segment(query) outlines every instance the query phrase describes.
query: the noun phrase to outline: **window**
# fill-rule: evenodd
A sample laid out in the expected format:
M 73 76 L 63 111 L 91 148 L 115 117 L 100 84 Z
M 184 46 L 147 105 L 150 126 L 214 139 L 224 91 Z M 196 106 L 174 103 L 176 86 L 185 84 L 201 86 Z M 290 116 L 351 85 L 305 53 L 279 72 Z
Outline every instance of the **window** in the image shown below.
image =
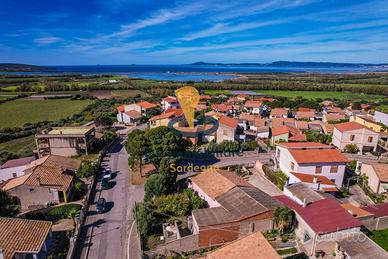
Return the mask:
M 317 174 L 321 174 L 322 172 L 322 166 L 317 166 L 316 169 L 315 173 Z
M 293 170 L 295 170 L 295 165 L 292 161 L 291 164 L 291 170 L 295 171 Z
M 370 144 L 373 140 L 373 137 L 372 136 L 368 136 L 368 141 Z
M 277 158 L 280 159 L 280 149 L 277 149 Z
M 32 192 L 34 191 L 34 188 L 30 188 L 29 191 Z
M 355 135 L 350 135 L 350 141 L 354 141 L 355 137 Z
M 330 171 L 330 173 L 337 173 L 338 171 L 338 166 L 331 166 Z
M 12 174 L 14 179 L 15 178 L 17 177 L 17 174 L 15 173 Z
M 306 242 L 310 240 L 311 238 L 308 233 L 305 233 L 304 238 L 304 242 Z
M 228 131 L 227 130 L 223 130 L 223 135 L 226 136 L 228 135 Z

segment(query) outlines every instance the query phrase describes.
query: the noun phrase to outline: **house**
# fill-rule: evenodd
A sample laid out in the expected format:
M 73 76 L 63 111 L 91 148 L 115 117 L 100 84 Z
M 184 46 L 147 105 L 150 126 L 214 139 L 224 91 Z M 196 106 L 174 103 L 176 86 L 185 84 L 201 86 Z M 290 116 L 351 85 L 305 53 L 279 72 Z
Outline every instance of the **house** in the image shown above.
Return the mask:
M 250 113 L 255 114 L 260 114 L 260 113 L 262 102 L 258 101 L 249 100 L 245 102 L 244 106 L 246 110 Z
M 367 163 L 363 162 L 361 166 L 361 175 L 366 175 L 368 178 L 368 185 L 374 193 L 387 193 L 388 191 L 388 164 L 379 163 L 375 162 L 375 163 L 371 162 Z
M 278 143 L 276 147 L 275 158 L 276 166 L 289 177 L 292 177 L 291 172 L 301 173 L 316 176 L 325 176 L 338 187 L 342 187 L 347 162 L 349 161 L 340 151 L 331 146 L 314 142 L 291 142 L 287 143 Z
M 130 110 L 128 111 L 118 112 L 117 117 L 117 121 L 126 125 L 132 125 L 137 123 L 142 117 L 141 113 L 135 110 Z
M 230 104 L 220 103 L 222 104 L 215 104 L 211 105 L 211 109 L 216 112 L 219 113 L 226 115 L 231 114 L 233 114 L 235 111 L 234 106 Z
M 340 122 L 344 120 L 346 120 L 346 118 L 345 114 L 335 113 L 325 113 L 324 112 L 322 121 L 326 123 L 329 123 Z
M 170 109 L 159 115 L 154 116 L 149 119 L 149 127 L 152 128 L 158 127 L 161 126 L 168 126 L 169 122 L 174 118 L 182 115 L 183 114 L 183 110 L 181 109 Z
M 276 251 L 266 239 L 261 232 L 256 232 L 244 237 L 239 239 L 207 253 L 204 257 L 198 258 L 199 259 L 231 259 L 244 258 L 249 259 L 249 258 L 272 259 L 279 259 L 281 258 Z
M 359 220 L 355 218 L 337 203 L 334 199 L 330 198 L 315 199 L 310 202 L 307 201 L 301 204 L 295 201 L 291 196 L 284 195 L 274 197 L 279 201 L 291 209 L 294 210 L 297 222 L 295 232 L 296 237 L 308 256 L 313 257 L 317 256 L 316 252 L 321 251 L 325 252 L 327 254 L 331 254 L 335 247 L 337 240 L 342 239 L 346 236 L 356 233 L 361 233 L 359 228 L 363 225 Z M 303 193 L 297 192 L 301 195 Z
M 254 232 L 265 231 L 272 228 L 273 209 L 281 205 L 275 199 L 236 176 L 231 172 L 210 169 L 192 178 L 192 188 L 209 203 L 209 208 L 192 210 L 191 223 L 191 230 L 194 235 L 198 235 L 198 246 L 201 248 L 224 243 L 238 239 Z
M 376 230 L 387 229 L 388 227 L 388 203 L 381 203 L 383 204 L 369 205 L 362 207 L 362 209 L 374 215 L 372 220 L 366 220 L 368 221 L 363 220 L 364 225 L 370 230 Z
M 385 129 L 384 131 L 384 128 L 382 124 L 374 119 L 374 117 L 369 115 L 354 115 L 350 117 L 350 121 L 352 121 L 360 124 L 365 126 L 370 129 L 376 132 L 388 131 Z
M 295 115 L 295 119 L 300 120 L 310 120 L 310 121 L 314 120 L 315 116 L 315 111 L 297 111 Z
M 81 162 L 77 159 L 70 158 L 54 155 L 50 155 L 31 162 L 24 172 L 24 175 L 8 180 L 2 187 L 3 190 L 7 192 L 12 196 L 18 197 L 23 211 L 31 209 L 40 208 L 46 206 L 47 202 L 53 202 L 58 203 L 62 202 L 66 203 L 70 197 L 73 185 L 73 176 L 75 171 L 79 169 Z
M 9 160 L 7 162 L 0 166 L 0 183 L 1 183 L 10 179 L 18 177 L 24 175 L 24 171 L 31 162 L 35 160 L 35 159 L 32 155 L 31 157 L 27 157 Z
M 83 155 L 87 155 L 93 147 L 95 143 L 95 127 L 82 127 L 57 127 L 46 129 L 35 135 L 35 139 L 37 151 L 39 157 L 43 157 L 51 154 L 69 157 Z
M 238 122 L 236 119 L 225 116 L 223 116 L 219 119 L 218 124 L 219 122 L 218 128 L 216 134 L 216 143 L 220 143 L 226 140 L 231 141 L 235 141 L 237 138 L 237 132 Z
M 176 109 L 180 108 L 180 105 L 178 101 L 175 97 L 169 96 L 167 97 L 162 99 L 161 104 L 161 106 L 163 110 Z
M 52 223 L 48 221 L 22 219 L 16 218 L 8 218 L 0 217 L 0 258 L 5 259 L 34 258 L 43 258 L 48 250 L 52 241 L 52 236 L 51 231 Z
M 270 116 L 271 120 L 273 118 L 287 118 L 288 116 L 288 109 L 284 108 L 275 108 L 271 110 Z
M 306 135 L 296 128 L 288 126 L 281 126 L 279 127 L 275 127 L 271 128 L 271 141 L 272 145 L 279 142 L 298 141 L 306 141 Z
M 277 127 L 285 125 L 288 126 L 295 127 L 296 122 L 294 118 L 272 118 L 271 121 L 271 127 Z
M 343 151 L 348 144 L 355 144 L 361 152 L 365 152 L 376 151 L 379 135 L 378 133 L 370 129 L 365 126 L 360 124 L 353 121 L 354 122 L 349 122 L 337 124 L 334 125 L 333 137 L 332 144 L 339 149 Z
M 141 114 L 143 116 L 145 116 L 149 111 L 158 107 L 160 106 L 146 101 L 142 101 L 137 103 L 126 105 L 124 107 L 124 112 L 128 112 L 129 111 L 134 110 Z
M 387 126 L 388 126 L 388 114 L 386 113 L 384 113 L 380 111 L 375 111 L 375 113 L 374 118 L 375 122 L 381 123 Z

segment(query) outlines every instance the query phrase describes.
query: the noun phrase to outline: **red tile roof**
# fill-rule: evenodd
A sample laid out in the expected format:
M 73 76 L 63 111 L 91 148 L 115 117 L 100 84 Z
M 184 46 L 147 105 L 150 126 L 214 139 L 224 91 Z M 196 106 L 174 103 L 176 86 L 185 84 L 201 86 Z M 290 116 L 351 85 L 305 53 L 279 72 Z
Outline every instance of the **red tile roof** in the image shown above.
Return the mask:
M 286 115 L 288 114 L 288 110 L 287 110 L 284 108 L 275 108 L 271 110 L 271 115 L 274 116 L 281 116 Z
M 334 147 L 324 144 L 316 142 L 296 142 L 294 143 L 280 143 L 277 145 L 290 149 L 323 149 L 321 148 L 329 149 L 333 149 Z
M 284 194 L 280 196 L 275 196 L 274 198 L 281 202 L 286 206 L 294 210 L 298 213 L 303 220 L 317 233 L 322 234 L 336 232 L 342 230 L 359 227 L 363 224 L 360 221 L 356 219 L 336 202 L 336 201 L 330 198 L 322 199 L 311 203 L 304 207 L 298 204 L 286 196 Z
M 176 98 L 168 97 L 161 99 L 166 102 L 171 103 L 177 102 Z
M 365 207 L 362 207 L 362 209 L 367 211 L 373 214 L 378 217 L 381 217 L 388 216 L 388 203 L 382 203 L 384 204 L 373 205 L 369 205 Z
M 134 110 L 130 110 L 130 111 L 125 112 L 125 114 L 134 119 L 138 119 L 142 117 L 142 116 L 138 111 Z
M 30 163 L 36 159 L 32 156 L 31 157 L 27 157 L 15 159 L 9 160 L 5 163 L 2 165 L 1 165 L 0 169 L 10 168 L 15 167 L 17 167 L 29 164 Z
M 306 119 L 313 118 L 315 116 L 315 112 L 306 111 L 308 112 L 301 111 L 297 111 L 299 112 L 296 112 L 296 118 L 301 119 Z
M 168 118 L 171 118 L 175 116 L 175 114 L 173 113 L 162 113 L 164 114 L 156 115 L 154 116 L 149 119 L 149 121 L 153 121 L 160 120 Z
M 285 134 L 288 134 L 289 132 L 289 130 L 287 126 L 281 126 L 279 127 L 275 127 L 270 130 L 272 130 L 271 133 L 272 131 L 272 136 L 277 136 Z
M 291 135 L 293 136 L 289 137 L 289 141 L 307 141 L 307 138 L 305 134 L 294 134 L 296 135 Z
M 315 175 L 300 173 L 295 172 L 291 172 L 291 174 L 295 176 L 297 178 L 302 182 L 307 183 L 314 183 L 314 177 L 316 177 L 318 182 L 322 184 L 329 185 L 334 185 L 335 187 L 335 183 L 334 183 L 326 177 L 322 175 Z
M 238 121 L 236 119 L 225 116 L 221 116 L 220 120 L 219 118 L 219 123 L 227 126 L 233 128 L 237 128 L 238 124 Z
M 244 106 L 248 108 L 259 108 L 262 104 L 263 103 L 259 101 L 255 101 L 250 100 L 246 101 L 246 102 Z
M 298 112 L 314 112 L 317 110 L 314 109 L 302 107 L 299 107 L 298 110 Z
M 153 108 L 158 106 L 159 105 L 155 104 L 145 101 L 143 101 L 136 104 L 142 107 L 142 108 L 147 109 Z
M 363 125 L 352 121 L 353 122 L 348 122 L 336 124 L 335 123 L 334 128 L 335 128 L 341 132 L 351 131 L 353 130 L 362 129 L 366 129 L 370 130 L 370 129 Z
M 297 163 L 346 163 L 351 161 L 339 151 L 340 150 L 334 149 L 310 149 L 306 150 L 300 149 L 292 149 L 288 151 L 290 152 L 290 153 Z
M 228 104 L 220 103 L 222 104 L 214 104 L 210 107 L 214 110 L 216 110 L 220 112 L 228 112 L 229 110 L 233 110 L 233 106 Z

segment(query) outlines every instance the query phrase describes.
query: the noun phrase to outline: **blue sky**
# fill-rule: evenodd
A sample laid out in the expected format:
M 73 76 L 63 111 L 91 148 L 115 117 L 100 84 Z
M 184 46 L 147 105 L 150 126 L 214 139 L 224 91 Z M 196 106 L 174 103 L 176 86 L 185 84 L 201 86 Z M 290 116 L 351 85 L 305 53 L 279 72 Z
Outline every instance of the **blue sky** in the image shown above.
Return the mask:
M 388 5 L 385 0 L 366 1 L 330 0 L 270 0 L 252 1 L 198 0 L 194 1 L 142 0 L 36 0 L 0 0 L 0 62 L 14 62 L 45 65 L 108 64 L 185 64 L 198 61 L 215 62 L 269 62 L 277 60 L 388 63 Z

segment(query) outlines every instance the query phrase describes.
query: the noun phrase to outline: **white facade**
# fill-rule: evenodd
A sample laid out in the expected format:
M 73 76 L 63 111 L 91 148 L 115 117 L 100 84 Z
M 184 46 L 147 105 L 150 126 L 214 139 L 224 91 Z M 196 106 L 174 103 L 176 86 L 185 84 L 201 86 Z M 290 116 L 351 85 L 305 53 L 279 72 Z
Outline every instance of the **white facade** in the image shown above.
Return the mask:
M 388 114 L 378 111 L 375 111 L 375 113 L 374 118 L 376 122 L 378 122 L 383 123 L 383 124 L 388 126 Z
M 121 123 L 123 123 L 127 125 L 129 125 L 134 123 L 134 121 L 131 117 L 124 113 L 120 112 L 117 115 L 117 121 Z
M 14 178 L 24 175 L 24 172 L 23 172 L 27 167 L 27 165 L 24 165 L 15 167 L 0 169 L 0 183 L 8 180 Z
M 344 176 L 346 167 L 346 163 L 331 163 L 329 162 L 323 163 L 299 164 L 293 157 L 287 148 L 277 146 L 275 155 L 277 160 L 279 169 L 283 172 L 289 177 L 291 178 L 292 176 L 291 172 L 303 173 L 313 175 L 319 175 L 324 176 L 336 184 L 336 186 L 341 187 L 343 183 Z M 317 169 L 321 168 L 321 172 L 317 174 Z M 313 152 L 320 152 L 315 150 L 310 151 Z M 336 172 L 332 171 L 337 167 Z
M 379 136 L 377 132 L 364 128 L 346 131 L 342 132 L 338 130 L 338 129 L 334 127 L 332 144 L 342 151 L 343 151 L 346 145 L 351 144 L 356 144 L 360 152 L 375 151 L 377 147 Z
M 175 99 L 177 98 L 172 97 L 167 97 L 167 98 L 176 100 L 174 101 L 167 101 L 163 99 L 162 98 L 161 104 L 161 108 L 162 106 L 163 110 L 176 109 L 180 108 L 179 102 Z

